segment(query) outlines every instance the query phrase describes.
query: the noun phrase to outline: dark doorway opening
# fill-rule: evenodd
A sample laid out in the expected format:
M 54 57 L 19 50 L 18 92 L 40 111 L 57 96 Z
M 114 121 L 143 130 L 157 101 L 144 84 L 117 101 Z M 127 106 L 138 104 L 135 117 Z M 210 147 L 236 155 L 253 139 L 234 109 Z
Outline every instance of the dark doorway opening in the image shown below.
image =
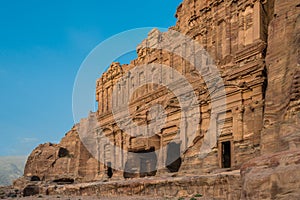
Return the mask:
M 41 181 L 39 177 L 37 176 L 32 176 L 30 180 L 30 181 L 37 182 L 37 181 Z
M 107 165 L 107 175 L 110 179 L 113 175 L 113 170 L 111 166 L 111 162 L 108 162 Z
M 182 160 L 180 156 L 180 143 L 171 142 L 168 146 L 167 151 L 167 153 L 166 166 L 169 171 L 173 173 L 174 172 L 178 172 L 181 166 Z
M 156 169 L 157 163 L 157 157 L 155 152 L 155 148 L 153 147 L 152 147 L 148 150 L 139 152 L 141 153 L 140 160 L 140 177 L 153 176 L 155 176 L 157 171 Z
M 66 157 L 69 155 L 69 151 L 65 148 L 60 147 L 62 148 L 59 149 L 58 156 L 59 158 Z
M 134 178 L 138 177 L 155 176 L 157 171 L 156 167 L 157 165 L 157 158 L 154 147 L 149 148 L 151 149 L 145 150 L 130 150 L 131 154 L 129 154 L 128 159 L 125 165 L 125 169 L 124 174 L 123 173 L 124 178 Z
M 225 141 L 227 142 L 222 142 L 222 168 L 230 168 L 231 166 L 231 142 L 229 141 Z

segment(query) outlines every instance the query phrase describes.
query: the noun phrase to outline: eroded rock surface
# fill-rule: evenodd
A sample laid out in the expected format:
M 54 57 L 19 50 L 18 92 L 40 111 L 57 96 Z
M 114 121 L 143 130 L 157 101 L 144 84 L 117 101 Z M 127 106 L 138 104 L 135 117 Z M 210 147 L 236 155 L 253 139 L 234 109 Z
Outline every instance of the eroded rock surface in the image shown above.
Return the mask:
M 98 161 L 87 151 L 85 147 L 82 143 L 78 134 L 76 125 L 72 130 L 68 132 L 59 144 L 54 144 L 48 143 L 40 145 L 34 150 L 29 157 L 27 162 L 25 168 L 24 176 L 35 180 L 59 182 L 71 183 L 75 181 L 81 181 L 96 180 L 96 172 Z
M 223 199 L 297 199 L 300 179 L 299 175 L 300 119 L 300 1 L 272 0 L 263 1 L 233 0 L 184 0 L 179 6 L 176 13 L 177 23 L 167 33 L 162 33 L 156 29 L 152 30 L 147 37 L 137 48 L 138 57 L 129 64 L 112 63 L 106 72 L 96 82 L 96 99 L 98 103 L 98 110 L 72 128 L 59 144 L 43 144 L 36 148 L 29 157 L 25 169 L 24 177 L 15 182 L 15 187 L 22 188 L 36 182 L 40 193 L 47 194 L 78 195 L 135 195 L 188 196 L 198 191 L 209 197 Z M 191 96 L 184 94 L 176 95 L 158 84 L 146 84 L 133 92 L 128 103 L 129 117 L 125 113 L 124 108 L 112 110 L 124 101 L 123 94 L 115 101 L 110 101 L 114 92 L 127 94 L 138 84 L 147 79 L 148 69 L 135 76 L 128 71 L 145 64 L 152 69 L 150 75 L 161 82 L 174 79 L 172 74 L 163 73 L 152 64 L 166 65 L 174 69 L 189 81 L 200 104 L 187 103 Z M 173 30 L 197 41 L 211 56 L 221 76 L 226 94 L 226 101 L 221 101 L 220 89 L 222 85 L 212 73 L 209 67 L 205 68 L 202 75 L 197 72 L 197 66 L 211 61 L 206 57 L 195 63 L 191 62 L 199 57 L 199 52 L 187 44 L 174 41 L 166 47 L 169 51 L 156 48 L 172 36 L 176 35 Z M 150 125 L 160 111 L 152 113 L 151 108 L 158 103 L 164 111 L 165 124 L 159 129 Z M 185 110 L 196 108 L 200 110 L 201 115 L 196 121 L 194 113 L 182 117 L 179 99 L 184 99 L 187 106 Z M 135 124 L 147 126 L 147 134 L 142 136 L 140 130 L 130 124 L 131 119 Z M 215 139 L 215 144 L 211 146 L 205 141 L 207 137 Z M 126 131 L 115 121 L 115 117 L 121 119 L 120 123 L 126 125 Z M 189 62 L 180 57 L 180 53 L 188 58 Z M 212 108 L 213 102 L 218 102 L 217 108 Z M 195 134 L 191 133 L 195 126 L 197 130 Z M 241 169 L 241 178 L 237 173 Z M 117 164 L 121 169 L 114 169 Z M 123 179 L 132 178 L 129 182 Z
M 241 171 L 242 177 L 242 199 L 299 199 L 300 195 L 300 181 L 300 150 L 296 151 L 286 151 L 274 154 L 262 156 L 258 158 L 252 160 L 244 164 Z
M 264 117 L 264 129 L 262 132 L 262 147 L 263 153 L 282 151 L 287 150 L 290 148 L 300 148 L 299 143 L 299 132 L 300 128 L 299 119 L 300 107 L 299 84 L 300 62 L 300 12 L 299 1 L 294 1 L 274 0 L 274 12 L 269 26 L 268 35 L 268 46 L 266 59 L 268 78 L 268 86 L 266 92 L 265 102 L 266 102 Z

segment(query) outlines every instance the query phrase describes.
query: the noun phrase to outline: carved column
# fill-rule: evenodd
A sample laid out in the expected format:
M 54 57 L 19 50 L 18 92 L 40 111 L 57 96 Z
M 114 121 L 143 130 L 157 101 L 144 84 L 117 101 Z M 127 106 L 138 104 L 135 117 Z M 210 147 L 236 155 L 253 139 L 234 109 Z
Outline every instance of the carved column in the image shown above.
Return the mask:
M 107 110 L 108 102 L 108 88 L 105 87 L 103 93 L 103 105 L 102 103 L 103 107 L 103 112 L 106 113 L 108 109 Z
M 263 114 L 264 104 L 263 95 L 264 79 L 262 76 L 258 76 L 263 72 L 260 72 L 255 75 L 256 77 L 260 77 L 260 83 L 254 86 L 253 85 L 252 92 L 253 90 L 253 95 L 252 99 L 253 101 L 251 105 L 252 108 L 254 113 L 253 116 L 254 114 L 254 145 L 260 144 L 260 134 L 262 130 L 263 126 Z
M 245 106 L 241 105 L 233 109 L 233 131 L 234 141 L 241 141 L 243 138 L 244 131 L 243 126 L 243 121 L 244 107 Z
M 100 150 L 100 154 L 99 159 L 100 165 L 99 178 L 104 179 L 106 177 L 105 166 L 104 160 L 105 160 L 104 156 L 105 152 L 105 150 L 104 146 L 106 145 L 105 142 L 105 138 L 106 138 L 105 136 L 101 136 L 100 139 L 99 144 Z
M 174 56 L 174 52 L 170 52 L 169 61 L 169 66 L 173 68 L 174 70 L 174 64 L 173 60 Z M 173 71 L 173 69 L 170 75 L 169 73 L 169 77 L 172 82 L 174 76 Z
M 244 19 L 243 12 L 241 11 L 240 11 L 239 16 L 238 20 L 239 18 L 238 24 L 239 22 L 238 29 L 238 49 L 241 50 L 243 48 L 244 44 Z
M 102 115 L 103 111 L 103 106 L 104 108 L 103 101 L 104 101 L 103 96 L 103 89 L 101 89 L 99 93 L 98 109 L 100 115 L 100 112 Z
M 253 39 L 254 41 L 260 39 L 264 40 L 263 31 L 263 23 L 262 18 L 263 20 L 262 11 L 262 6 L 260 1 L 256 1 L 254 5 L 253 22 Z
M 227 17 L 225 21 L 226 21 L 226 36 L 225 55 L 223 55 L 224 57 L 231 54 L 231 36 L 232 38 L 231 33 L 231 17 Z
M 186 44 L 182 44 L 182 53 L 181 57 L 182 63 L 183 75 L 187 74 L 188 72 L 186 64 L 186 59 L 184 59 L 186 56 Z
M 100 180 L 101 178 L 101 130 L 96 130 L 96 142 L 97 148 L 96 146 L 97 155 L 96 160 L 97 158 L 97 172 L 95 178 L 96 180 Z
M 187 147 L 188 143 L 187 145 L 187 117 L 184 111 L 181 112 L 182 115 L 180 127 L 180 139 L 182 143 L 181 142 L 181 146 L 180 153 L 184 153 L 183 152 Z
M 108 111 L 111 112 L 112 111 L 112 107 L 115 106 L 111 104 L 113 104 L 112 97 L 113 99 L 112 93 L 113 95 L 113 88 L 114 84 L 113 86 L 113 81 L 111 81 L 110 84 L 108 98 Z
M 160 169 L 164 168 L 165 163 L 164 161 L 164 157 L 163 152 L 164 154 L 163 147 L 163 139 L 162 135 L 158 135 L 160 138 L 160 147 L 159 151 L 158 158 L 157 168 Z

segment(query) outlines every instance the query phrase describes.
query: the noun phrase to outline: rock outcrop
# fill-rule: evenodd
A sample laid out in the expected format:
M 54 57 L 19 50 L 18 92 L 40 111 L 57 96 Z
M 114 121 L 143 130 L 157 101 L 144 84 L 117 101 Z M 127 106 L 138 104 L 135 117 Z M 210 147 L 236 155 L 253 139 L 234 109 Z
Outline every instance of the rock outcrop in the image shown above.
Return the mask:
M 37 180 L 40 192 L 45 194 L 108 195 L 130 195 L 134 189 L 135 194 L 145 195 L 154 194 L 181 197 L 180 191 L 186 195 L 198 191 L 208 196 L 223 199 L 296 199 L 299 194 L 298 190 L 300 179 L 298 172 L 300 156 L 300 1 L 270 0 L 265 1 L 231 0 L 184 0 L 176 11 L 177 23 L 168 32 L 162 33 L 155 28 L 137 48 L 138 58 L 129 64 L 112 63 L 109 69 L 96 82 L 96 99 L 98 103 L 98 110 L 72 128 L 59 144 L 43 144 L 36 148 L 29 157 L 25 169 L 24 178 L 15 182 L 15 186 L 23 187 Z M 189 102 L 192 97 L 191 93 L 180 93 L 178 88 L 186 88 L 180 81 L 174 78 L 174 73 L 169 74 L 164 71 L 162 66 L 167 66 L 185 78 L 190 85 L 197 100 Z M 199 43 L 210 56 L 203 56 L 195 43 L 191 46 L 186 38 L 182 43 L 177 35 L 183 35 Z M 169 81 L 173 81 L 169 88 L 158 84 L 142 84 L 149 79 L 149 73 L 152 82 L 164 84 Z M 144 64 L 148 67 L 136 74 L 131 72 Z M 213 72 L 218 70 L 221 80 Z M 200 116 L 190 110 L 199 110 Z M 211 70 L 214 62 L 217 70 Z M 241 177 L 235 174 L 241 169 Z M 212 146 L 209 141 L 217 140 Z M 161 105 L 151 111 L 156 104 Z M 111 98 L 115 95 L 120 95 L 115 99 Z M 178 86 L 170 89 L 172 84 Z M 140 179 L 146 176 L 153 178 Z M 131 177 L 131 181 L 123 180 Z M 163 177 L 169 177 L 165 182 Z M 164 41 L 170 42 L 167 46 Z M 157 124 L 152 126 L 154 120 Z M 87 184 L 83 182 L 95 182 Z M 57 186 L 63 184 L 71 185 Z
M 299 192 L 300 184 L 300 170 L 299 172 L 300 164 L 300 150 L 294 151 L 285 151 L 273 154 L 265 155 L 254 159 L 244 164 L 241 170 L 242 178 L 242 199 L 298 199 L 300 195 L 300 190 Z
M 299 102 L 300 98 L 299 93 L 300 53 L 300 20 L 299 11 L 300 13 L 299 1 L 293 1 L 274 0 L 274 9 L 272 18 L 270 22 L 268 34 L 268 48 L 266 58 L 268 81 L 268 86 L 266 92 L 265 102 L 266 102 L 264 117 L 264 129 L 262 132 L 262 149 L 263 153 L 282 151 L 292 148 L 299 148 L 299 114 L 300 106 Z
M 299 172 L 300 148 L 300 98 L 299 91 L 300 49 L 300 1 L 292 1 L 274 0 L 274 11 L 269 15 L 270 23 L 268 33 L 268 46 L 266 58 L 268 81 L 268 86 L 266 91 L 264 119 L 264 128 L 261 135 L 261 156 L 247 162 L 242 167 L 241 173 L 242 175 L 242 199 L 299 199 L 300 194 L 299 191 L 300 186 L 299 184 L 300 176 Z
M 79 181 L 82 182 L 92 180 L 96 180 L 96 171 L 98 165 L 98 161 L 90 154 L 82 143 L 82 142 L 77 131 L 78 125 L 73 127 L 71 131 L 68 132 L 59 144 L 54 144 L 48 143 L 39 145 L 31 154 L 28 159 L 25 168 L 24 172 L 24 176 L 27 177 L 38 179 L 42 181 L 65 182 Z

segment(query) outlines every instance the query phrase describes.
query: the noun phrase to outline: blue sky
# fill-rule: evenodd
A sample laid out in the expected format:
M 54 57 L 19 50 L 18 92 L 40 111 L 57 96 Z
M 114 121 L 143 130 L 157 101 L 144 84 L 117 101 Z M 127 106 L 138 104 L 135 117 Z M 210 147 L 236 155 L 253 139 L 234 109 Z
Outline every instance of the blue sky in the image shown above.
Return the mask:
M 0 144 L 0 156 L 15 155 L 28 155 L 38 144 L 48 142 L 58 142 L 74 124 L 72 113 L 72 91 L 77 72 L 85 58 L 93 48 L 106 39 L 116 34 L 130 29 L 142 27 L 162 27 L 166 28 L 174 25 L 176 20 L 174 16 L 177 7 L 182 0 L 165 1 L 161 0 L 142 1 L 132 0 L 124 1 L 120 0 L 108 1 L 91 0 L 87 1 L 30 0 L 24 1 L 10 0 L 12 1 L 1 1 L 0 6 L 0 130 L 1 137 Z M 104 70 L 108 66 L 99 66 L 99 77 Z

